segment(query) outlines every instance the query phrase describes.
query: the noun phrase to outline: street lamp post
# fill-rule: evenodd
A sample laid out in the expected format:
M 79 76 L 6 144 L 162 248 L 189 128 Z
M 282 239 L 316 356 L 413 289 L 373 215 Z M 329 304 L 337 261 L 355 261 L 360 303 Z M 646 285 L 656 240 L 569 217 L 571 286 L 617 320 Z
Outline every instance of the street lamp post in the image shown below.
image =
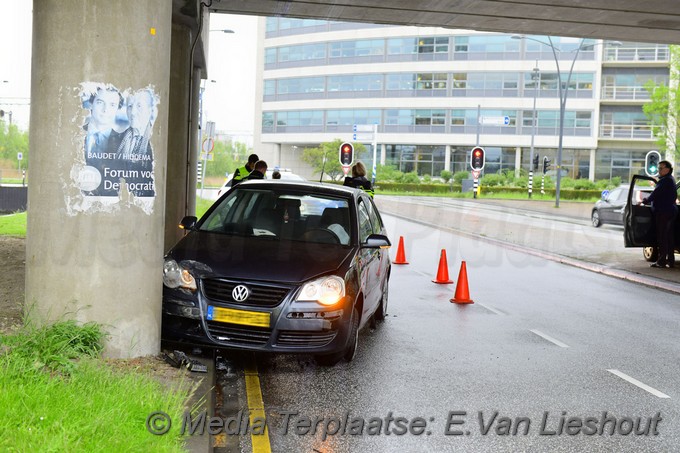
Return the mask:
M 511 39 L 521 39 L 530 40 L 547 46 L 551 48 L 556 65 L 558 84 L 558 91 L 560 102 L 558 148 L 556 160 L 556 192 L 555 207 L 559 207 L 560 196 L 561 176 L 564 124 L 566 105 L 568 90 L 575 63 L 581 50 L 584 46 L 586 38 L 582 38 L 575 52 L 567 77 L 566 83 L 563 90 L 562 81 L 561 70 L 557 53 L 562 51 L 554 46 L 551 36 L 548 36 L 548 42 L 543 41 L 522 35 L 512 35 Z M 621 45 L 621 42 L 616 41 L 611 43 L 613 45 Z

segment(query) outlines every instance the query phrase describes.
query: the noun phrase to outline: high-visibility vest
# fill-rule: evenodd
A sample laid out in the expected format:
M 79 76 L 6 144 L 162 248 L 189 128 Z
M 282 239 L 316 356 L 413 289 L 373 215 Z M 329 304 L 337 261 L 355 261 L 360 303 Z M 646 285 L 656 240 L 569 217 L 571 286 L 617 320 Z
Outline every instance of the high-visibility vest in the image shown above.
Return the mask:
M 234 182 L 240 182 L 249 176 L 250 172 L 245 165 L 242 167 L 238 168 L 235 172 L 233 179 Z M 232 184 L 233 186 L 233 181 Z

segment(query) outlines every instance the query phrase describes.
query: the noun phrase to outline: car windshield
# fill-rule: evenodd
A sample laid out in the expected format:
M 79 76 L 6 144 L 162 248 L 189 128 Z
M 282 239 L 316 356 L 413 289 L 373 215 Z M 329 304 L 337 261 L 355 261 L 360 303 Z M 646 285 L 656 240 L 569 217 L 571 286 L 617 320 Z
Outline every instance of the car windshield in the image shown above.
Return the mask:
M 323 194 L 304 194 L 279 188 L 273 189 L 253 189 L 244 187 L 233 191 L 201 222 L 199 230 L 218 233 L 247 236 L 255 236 L 272 239 L 348 245 L 353 234 L 350 218 L 349 199 Z

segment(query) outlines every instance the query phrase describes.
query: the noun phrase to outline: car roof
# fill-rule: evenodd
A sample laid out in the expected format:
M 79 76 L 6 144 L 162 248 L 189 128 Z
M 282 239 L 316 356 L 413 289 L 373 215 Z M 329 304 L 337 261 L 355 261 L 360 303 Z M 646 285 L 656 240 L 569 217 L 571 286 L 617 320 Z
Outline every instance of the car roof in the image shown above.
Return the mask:
M 341 195 L 354 195 L 361 192 L 360 190 L 345 186 L 329 183 L 324 183 L 309 181 L 287 180 L 246 180 L 235 187 L 242 188 L 246 187 L 251 188 L 263 187 L 270 189 L 274 186 L 280 186 L 288 189 L 293 188 L 296 190 L 307 191 L 311 193 L 323 193 Z

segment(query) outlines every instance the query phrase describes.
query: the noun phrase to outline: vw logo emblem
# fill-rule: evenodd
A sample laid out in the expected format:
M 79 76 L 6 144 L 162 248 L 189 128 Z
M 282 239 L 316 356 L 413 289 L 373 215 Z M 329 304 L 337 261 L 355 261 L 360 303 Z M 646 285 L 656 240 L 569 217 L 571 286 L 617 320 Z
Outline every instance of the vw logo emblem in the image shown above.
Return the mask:
M 249 298 L 249 291 L 247 287 L 243 285 L 238 285 L 233 289 L 232 293 L 232 297 L 234 301 L 238 302 L 242 302 Z

